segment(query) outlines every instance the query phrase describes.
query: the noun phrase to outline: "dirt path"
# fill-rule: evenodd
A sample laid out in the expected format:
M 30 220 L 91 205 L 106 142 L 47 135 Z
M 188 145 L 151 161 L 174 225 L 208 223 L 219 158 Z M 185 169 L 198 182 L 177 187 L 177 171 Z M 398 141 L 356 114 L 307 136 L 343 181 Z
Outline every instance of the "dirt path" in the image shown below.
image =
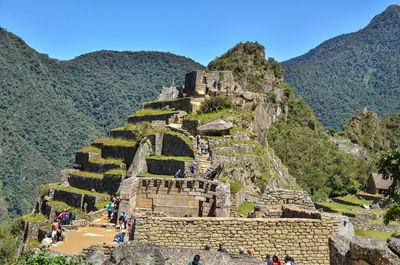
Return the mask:
M 63 253 L 68 254 L 77 254 L 83 250 L 83 248 L 87 247 L 94 244 L 104 244 L 102 243 L 111 244 L 114 237 L 117 233 L 114 229 L 113 230 L 95 227 L 79 227 L 79 231 L 68 231 L 66 240 L 61 242 L 58 246 L 51 246 L 50 249 Z

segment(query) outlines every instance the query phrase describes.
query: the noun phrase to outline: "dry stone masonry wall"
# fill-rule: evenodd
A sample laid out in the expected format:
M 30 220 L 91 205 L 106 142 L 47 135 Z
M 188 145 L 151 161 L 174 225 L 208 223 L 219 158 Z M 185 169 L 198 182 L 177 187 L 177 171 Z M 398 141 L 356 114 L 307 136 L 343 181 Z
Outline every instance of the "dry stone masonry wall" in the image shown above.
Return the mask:
M 331 219 L 326 220 L 306 219 L 273 219 L 257 218 L 253 219 L 243 218 L 182 218 L 160 217 L 140 217 L 136 219 L 136 225 L 134 233 L 134 238 L 138 241 L 151 243 L 162 246 L 184 247 L 188 248 L 203 249 L 207 244 L 215 251 L 219 243 L 223 243 L 229 252 L 233 253 L 237 253 L 240 247 L 247 249 L 252 249 L 255 256 L 263 259 L 266 252 L 279 255 L 281 257 L 288 255 L 292 256 L 296 260 L 296 264 L 329 264 L 329 256 L 328 241 L 329 237 L 337 233 L 337 223 Z

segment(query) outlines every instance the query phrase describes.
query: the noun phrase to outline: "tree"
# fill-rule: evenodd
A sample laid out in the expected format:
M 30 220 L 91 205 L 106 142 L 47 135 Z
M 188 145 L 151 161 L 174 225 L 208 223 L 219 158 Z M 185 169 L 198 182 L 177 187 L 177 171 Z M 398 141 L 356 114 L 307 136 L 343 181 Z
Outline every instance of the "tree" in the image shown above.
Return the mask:
M 389 197 L 391 204 L 384 216 L 384 223 L 387 224 L 391 221 L 400 219 L 400 190 L 399 186 L 400 180 L 400 146 L 399 148 L 384 152 L 381 153 L 378 163 L 378 171 L 382 174 L 384 179 L 392 178 L 393 182 L 389 190 Z

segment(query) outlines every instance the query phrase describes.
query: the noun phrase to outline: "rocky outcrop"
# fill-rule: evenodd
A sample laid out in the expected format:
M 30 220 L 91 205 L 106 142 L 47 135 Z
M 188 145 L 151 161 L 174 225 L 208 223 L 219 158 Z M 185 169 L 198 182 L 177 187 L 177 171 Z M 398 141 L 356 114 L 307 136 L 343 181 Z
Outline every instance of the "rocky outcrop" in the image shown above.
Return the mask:
M 398 239 L 389 238 L 387 243 L 378 239 L 362 237 L 354 237 L 350 240 L 347 238 L 341 236 L 337 236 L 329 238 L 330 258 L 330 265 L 340 265 L 344 264 L 349 265 L 388 265 L 386 264 L 395 265 L 400 265 L 400 259 L 396 253 L 398 252 L 392 252 L 390 247 L 396 249 L 399 244 Z
M 197 132 L 201 134 L 210 135 L 225 135 L 229 134 L 229 130 L 233 128 L 233 127 L 232 123 L 228 122 L 225 121 L 221 119 L 216 119 L 218 120 L 215 120 L 206 124 L 197 127 Z
M 213 265 L 229 264 L 236 265 L 250 265 L 265 264 L 260 260 L 240 255 L 232 255 L 215 251 L 206 251 L 180 248 L 162 247 L 150 244 L 131 241 L 129 241 L 115 248 L 108 259 L 104 264 L 105 265 L 164 265 L 176 265 L 187 264 L 191 261 L 195 255 L 200 255 L 200 261 L 202 264 Z

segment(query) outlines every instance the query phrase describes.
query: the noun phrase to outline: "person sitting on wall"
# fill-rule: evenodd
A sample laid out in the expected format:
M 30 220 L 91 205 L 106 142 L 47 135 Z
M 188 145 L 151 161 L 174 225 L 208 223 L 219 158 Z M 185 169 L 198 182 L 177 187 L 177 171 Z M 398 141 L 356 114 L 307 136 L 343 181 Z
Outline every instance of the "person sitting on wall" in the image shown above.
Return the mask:
M 199 255 L 195 255 L 193 261 L 189 262 L 188 265 L 201 265 L 203 264 L 198 261 L 200 261 L 200 257 Z
M 176 173 L 174 177 L 176 178 L 180 178 L 181 172 L 180 168 Z
M 220 242 L 219 247 L 217 251 L 225 253 L 228 253 L 228 251 L 224 248 L 222 242 L 221 244 Z

